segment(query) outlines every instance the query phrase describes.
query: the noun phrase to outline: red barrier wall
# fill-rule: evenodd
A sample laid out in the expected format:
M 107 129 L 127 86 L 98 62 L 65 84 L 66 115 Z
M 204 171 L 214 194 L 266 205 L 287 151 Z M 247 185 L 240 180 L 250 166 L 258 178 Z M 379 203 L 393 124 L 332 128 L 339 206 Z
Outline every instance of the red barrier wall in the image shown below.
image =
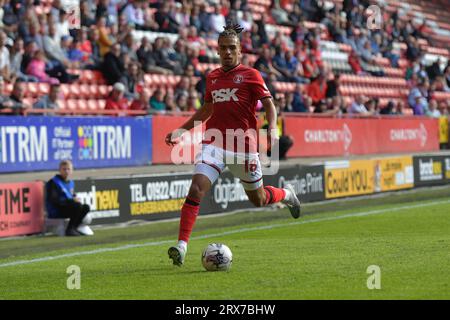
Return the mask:
M 168 133 L 174 131 L 182 125 L 188 120 L 190 116 L 171 116 L 157 115 L 153 117 L 152 131 L 153 130 L 152 134 L 153 156 L 152 163 L 159 164 L 163 164 L 174 163 L 171 158 L 171 154 L 173 150 L 173 146 L 167 146 L 165 142 L 165 138 Z M 191 146 L 191 156 L 187 156 L 191 160 L 187 163 L 193 163 L 194 157 L 195 157 L 194 144 L 195 143 L 198 148 L 200 146 L 201 138 L 201 132 L 194 136 L 194 142 L 190 141 L 184 141 Z
M 437 119 L 421 118 L 382 118 L 378 119 L 372 118 L 310 118 L 291 116 L 285 116 L 285 134 L 290 135 L 294 138 L 294 144 L 288 153 L 288 157 L 331 156 L 342 156 L 354 154 L 369 154 L 388 153 L 434 151 L 439 149 L 439 125 Z
M 340 156 L 370 154 L 432 151 L 439 150 L 439 124 L 437 119 L 420 117 L 414 118 L 410 117 L 406 118 L 335 118 L 290 116 L 285 114 L 285 134 L 291 135 L 294 139 L 294 144 L 287 154 L 288 157 Z M 153 118 L 153 164 L 172 163 L 171 158 L 172 147 L 167 146 L 164 141 L 166 134 L 180 127 L 189 117 L 185 116 L 170 116 L 158 115 Z
M 42 182 L 29 182 L 25 183 L 20 183 L 0 184 L 0 237 L 23 235 L 42 232 L 44 220 L 43 207 L 44 198 L 43 193 L 43 186 Z

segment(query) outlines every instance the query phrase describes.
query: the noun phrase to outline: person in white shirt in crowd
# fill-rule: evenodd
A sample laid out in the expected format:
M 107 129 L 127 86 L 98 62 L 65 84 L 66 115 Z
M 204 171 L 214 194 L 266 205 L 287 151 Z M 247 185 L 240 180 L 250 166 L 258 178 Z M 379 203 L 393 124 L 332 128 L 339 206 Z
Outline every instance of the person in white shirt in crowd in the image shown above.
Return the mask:
M 370 111 L 368 111 L 364 103 L 368 100 L 362 95 L 358 95 L 355 100 L 351 105 L 349 110 L 349 114 L 369 115 L 373 114 L 374 113 Z
M 427 113 L 427 115 L 434 118 L 438 118 L 441 117 L 441 113 L 438 108 L 438 104 L 436 100 L 433 99 L 429 101 L 429 109 Z

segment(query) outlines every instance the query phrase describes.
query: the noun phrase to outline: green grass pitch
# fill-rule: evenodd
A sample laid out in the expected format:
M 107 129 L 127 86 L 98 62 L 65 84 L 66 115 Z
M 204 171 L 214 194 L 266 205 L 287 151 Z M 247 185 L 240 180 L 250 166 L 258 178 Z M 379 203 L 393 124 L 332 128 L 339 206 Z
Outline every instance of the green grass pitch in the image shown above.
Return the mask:
M 450 187 L 402 193 L 396 193 L 380 197 L 306 205 L 306 215 L 297 220 L 292 220 L 287 209 L 245 212 L 197 220 L 185 265 L 181 268 L 171 265 L 166 252 L 177 236 L 178 221 L 154 223 L 123 228 L 99 229 L 94 237 L 63 238 L 38 236 L 0 241 L 0 299 L 450 299 Z M 202 249 L 210 242 L 224 242 L 233 251 L 233 264 L 230 272 L 205 272 L 200 261 Z M 67 288 L 67 268 L 72 265 L 80 266 L 80 289 L 71 290 Z M 380 289 L 368 289 L 367 282 L 371 274 L 366 271 L 370 265 L 380 266 Z

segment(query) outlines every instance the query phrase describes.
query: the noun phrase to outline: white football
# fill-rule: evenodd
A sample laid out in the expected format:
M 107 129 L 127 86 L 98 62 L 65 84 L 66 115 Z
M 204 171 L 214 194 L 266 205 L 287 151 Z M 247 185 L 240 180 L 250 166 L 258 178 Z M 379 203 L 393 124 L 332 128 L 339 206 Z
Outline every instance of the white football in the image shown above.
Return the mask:
M 207 271 L 227 271 L 230 269 L 232 262 L 232 253 L 229 247 L 224 244 L 218 243 L 210 243 L 204 250 L 202 256 L 202 263 L 204 267 Z

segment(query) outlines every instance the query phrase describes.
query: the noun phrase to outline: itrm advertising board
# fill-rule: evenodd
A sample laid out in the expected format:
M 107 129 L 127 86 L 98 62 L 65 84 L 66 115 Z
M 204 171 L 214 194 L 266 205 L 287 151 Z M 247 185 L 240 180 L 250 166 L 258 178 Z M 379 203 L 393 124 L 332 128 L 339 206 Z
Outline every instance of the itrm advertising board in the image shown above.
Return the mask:
M 145 165 L 151 162 L 152 149 L 151 140 L 151 118 L 147 117 L 134 118 L 130 117 L 82 117 L 32 116 L 26 117 L 0 116 L 0 172 L 16 172 L 50 170 L 56 170 L 60 161 L 66 159 L 72 160 L 76 169 L 85 168 L 90 168 Z

